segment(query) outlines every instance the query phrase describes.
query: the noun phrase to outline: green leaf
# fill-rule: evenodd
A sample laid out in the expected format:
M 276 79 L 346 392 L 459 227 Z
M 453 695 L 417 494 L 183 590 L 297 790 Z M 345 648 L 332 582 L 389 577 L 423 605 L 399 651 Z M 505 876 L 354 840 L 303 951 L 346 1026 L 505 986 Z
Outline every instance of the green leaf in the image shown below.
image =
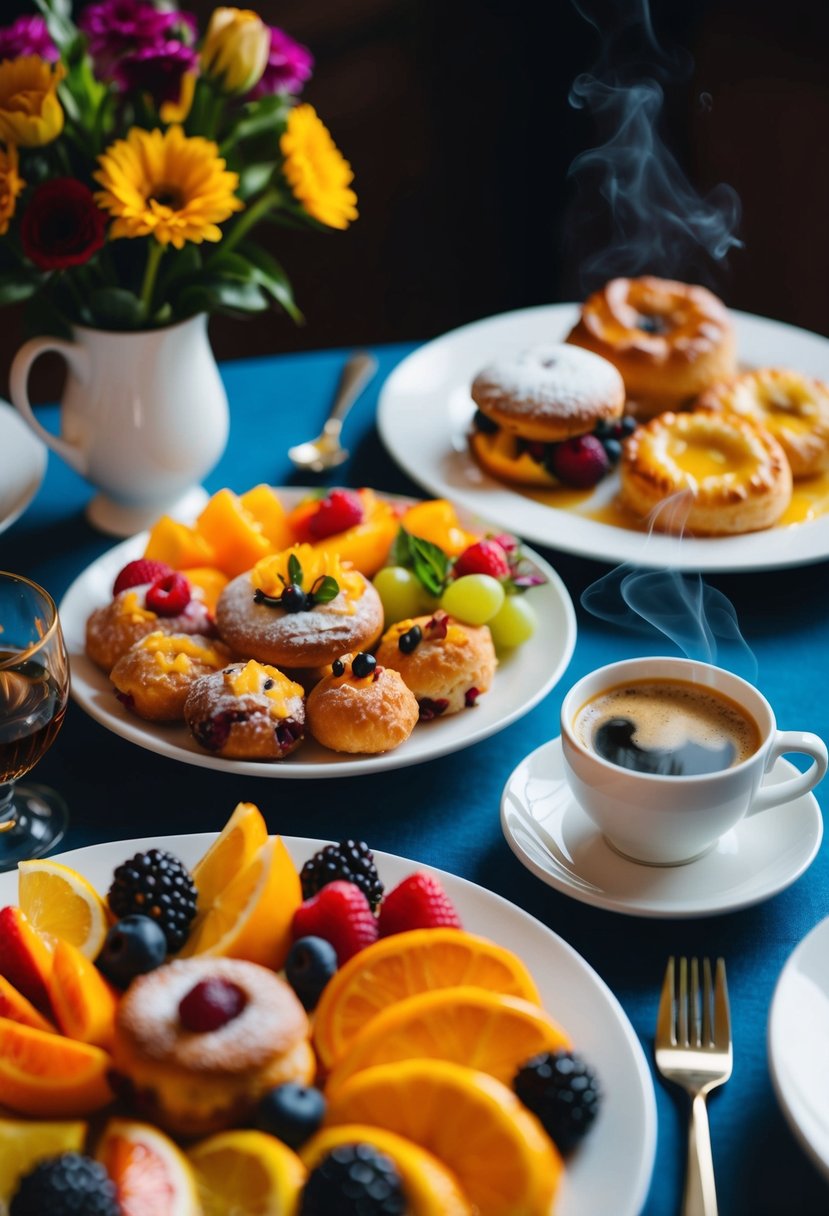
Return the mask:
M 32 275 L 22 271 L 8 271 L 0 275 L 0 305 L 13 304 L 27 299 L 34 295 L 38 287 L 38 282 Z
M 329 602 L 335 598 L 339 593 L 339 586 L 336 580 L 331 576 L 325 575 L 319 577 L 312 586 L 310 594 L 314 603 L 324 603 Z
M 178 295 L 175 306 L 176 313 L 187 316 L 203 311 L 211 312 L 218 311 L 243 312 L 266 311 L 269 305 L 267 298 L 256 283 L 228 276 L 207 278 L 202 282 L 186 286 Z
M 93 290 L 87 301 L 89 309 L 95 321 L 101 328 L 113 330 L 130 329 L 140 329 L 147 323 L 140 299 L 130 291 L 117 287 L 102 287 Z
M 236 191 L 237 196 L 244 200 L 249 199 L 266 188 L 271 178 L 275 166 L 273 161 L 265 161 L 250 164 L 239 169 L 239 185 Z
M 288 560 L 288 573 L 291 584 L 296 584 L 301 587 L 302 586 L 303 576 L 301 565 L 295 554 L 290 554 Z
M 390 563 L 411 569 L 422 586 L 433 596 L 441 595 L 447 583 L 451 564 L 448 556 L 440 547 L 428 541 L 409 533 L 401 526 L 390 551 Z
M 246 241 L 239 247 L 255 269 L 257 280 L 261 285 L 297 324 L 304 324 L 304 316 L 294 302 L 292 288 L 286 273 L 279 262 L 267 251 L 259 246 Z
M 220 149 L 221 155 L 227 155 L 238 143 L 269 130 L 276 132 L 285 123 L 293 102 L 282 95 L 273 94 L 248 103 L 244 107 L 238 120 L 231 128 L 224 139 Z

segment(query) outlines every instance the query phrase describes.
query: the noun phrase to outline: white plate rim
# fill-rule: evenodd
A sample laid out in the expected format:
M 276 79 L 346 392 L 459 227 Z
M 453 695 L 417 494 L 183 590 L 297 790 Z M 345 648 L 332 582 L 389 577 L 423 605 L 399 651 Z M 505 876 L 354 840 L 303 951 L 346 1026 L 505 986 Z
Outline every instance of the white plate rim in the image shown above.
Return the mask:
M 600 1195 L 588 1204 L 572 1189 L 589 1184 L 597 1186 L 596 1177 L 605 1174 L 615 1216 L 638 1216 L 648 1195 L 654 1165 L 657 1136 L 656 1100 L 651 1072 L 637 1035 L 618 999 L 590 964 L 573 947 L 551 929 L 503 897 L 467 879 L 398 855 L 375 850 L 374 855 L 381 876 L 389 887 L 416 867 L 437 876 L 468 928 L 490 937 L 520 954 L 533 973 L 547 1008 L 556 1016 L 556 998 L 567 992 L 568 983 L 577 990 L 570 1000 L 573 1011 L 557 1015 L 602 1079 L 611 1076 L 621 1065 L 620 1049 L 626 1053 L 623 1081 L 606 1090 L 604 1108 L 583 1147 L 565 1170 L 565 1179 L 555 1204 L 555 1216 L 582 1216 L 588 1211 L 609 1210 L 610 1204 L 599 1203 Z M 116 864 L 140 850 L 155 847 L 175 852 L 188 865 L 192 865 L 218 835 L 213 832 L 112 841 L 69 851 L 49 858 L 77 869 L 101 889 L 100 869 L 106 868 L 108 876 Z M 282 837 L 296 864 L 330 841 L 304 837 Z M 15 872 L 0 873 L 0 902 L 16 902 Z M 613 1141 L 616 1161 L 630 1172 L 626 1193 L 619 1194 L 619 1171 L 606 1168 Z M 588 1028 L 589 1010 L 603 1010 L 598 1025 Z M 612 1101 L 614 1128 L 602 1122 Z M 620 1128 L 629 1142 L 627 1150 L 619 1150 Z M 484 917 L 485 925 L 475 924 L 475 915 Z
M 818 922 L 794 948 L 785 963 L 775 986 L 769 1011 L 767 1030 L 767 1052 L 770 1076 L 777 1101 L 795 1138 L 818 1169 L 829 1179 L 829 1132 L 824 1138 L 825 1151 L 821 1151 L 820 1145 L 809 1133 L 809 1123 L 802 1113 L 802 1098 L 782 1062 L 781 1040 L 786 1034 L 782 1009 L 785 992 L 804 955 L 812 950 L 816 941 L 826 938 L 825 947 L 829 949 L 829 915 Z
M 525 817 L 516 812 L 510 801 L 514 798 L 513 787 L 520 773 L 534 762 L 549 756 L 560 756 L 560 736 L 535 749 L 516 765 L 504 785 L 500 805 L 500 820 L 503 834 L 511 850 L 522 864 L 547 886 L 575 900 L 604 910 L 645 919 L 692 919 L 732 913 L 768 900 L 792 885 L 812 864 L 819 850 L 823 836 L 823 820 L 817 800 L 811 791 L 795 801 L 809 807 L 811 832 L 808 849 L 801 852 L 795 865 L 777 881 L 750 894 L 739 895 L 739 888 L 729 896 L 714 903 L 691 902 L 649 901 L 638 902 L 634 899 L 614 896 L 588 886 L 581 887 L 571 881 L 563 867 L 552 871 L 541 865 L 525 850 L 512 829 L 511 816 L 519 817 L 525 830 L 531 830 Z M 794 765 L 782 758 L 776 762 L 775 771 L 794 775 L 797 771 Z M 673 868 L 666 867 L 659 872 L 669 878 Z M 705 865 L 706 857 L 688 865 L 698 866 Z M 546 849 L 539 836 L 538 844 L 541 849 Z M 633 865 L 619 858 L 620 864 Z M 782 808 L 772 808 L 770 814 Z M 686 866 L 676 868 L 685 872 Z
M 2 456 L 2 473 L 0 484 L 5 483 L 0 491 L 0 533 L 6 530 L 21 516 L 35 496 L 44 479 L 47 463 L 47 447 L 29 429 L 14 407 L 4 400 L 0 400 L 0 452 Z
M 84 655 L 84 625 L 89 612 L 104 599 L 90 600 L 90 590 L 97 584 L 111 586 L 115 574 L 128 561 L 142 554 L 148 534 L 143 532 L 106 551 L 77 576 L 60 601 L 59 611 L 70 656 L 71 697 L 96 722 L 125 740 L 173 760 L 240 775 L 277 779 L 311 779 L 365 776 L 435 759 L 472 745 L 509 726 L 532 709 L 550 692 L 565 672 L 575 648 L 577 628 L 574 606 L 564 583 L 553 567 L 531 548 L 522 548 L 548 581 L 531 591 L 542 624 L 532 639 L 507 658 L 489 693 L 475 708 L 451 718 L 417 725 L 415 732 L 402 746 L 385 754 L 339 759 L 309 738 L 294 756 L 278 762 L 221 759 L 199 749 L 184 726 L 162 726 L 142 721 L 117 703 L 107 677 Z M 514 697 L 506 712 L 498 708 L 499 674 L 502 692 L 510 670 L 530 690 Z M 287 502 L 311 492 L 307 487 L 276 487 L 277 493 Z M 562 626 L 554 635 L 542 625 L 549 618 Z M 476 515 L 475 520 L 479 527 L 497 529 Z M 473 516 L 462 509 L 458 517 L 469 522 Z M 546 663 L 533 660 L 533 655 L 546 657 Z M 382 496 L 394 500 L 403 496 L 389 494 Z M 317 760 L 302 759 L 310 752 Z
M 633 532 L 535 502 L 487 476 L 477 467 L 460 436 L 464 426 L 453 417 L 453 394 L 464 394 L 476 371 L 500 350 L 513 350 L 542 341 L 562 341 L 578 317 L 578 304 L 562 303 L 520 309 L 477 320 L 441 335 L 410 353 L 391 371 L 380 391 L 376 423 L 382 442 L 396 463 L 427 492 L 451 498 L 455 503 L 489 518 L 531 542 L 598 561 L 711 572 L 756 571 L 809 564 L 829 557 L 829 514 L 806 523 L 741 536 L 695 539 Z M 829 381 L 829 338 L 790 325 L 736 310 L 729 310 L 735 326 L 739 356 L 749 364 L 790 366 Z

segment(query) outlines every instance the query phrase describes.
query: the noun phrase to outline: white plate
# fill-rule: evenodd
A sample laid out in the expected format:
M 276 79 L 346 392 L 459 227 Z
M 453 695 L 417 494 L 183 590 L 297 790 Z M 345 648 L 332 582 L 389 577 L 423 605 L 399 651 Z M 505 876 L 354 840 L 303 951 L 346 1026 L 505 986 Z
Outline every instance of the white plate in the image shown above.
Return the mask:
M 829 917 L 811 930 L 787 960 L 776 986 L 770 1009 L 768 1028 L 768 1052 L 771 1078 L 781 1108 L 797 1138 L 819 1168 L 829 1177 Z
M 491 938 L 520 955 L 534 975 L 546 1008 L 571 1033 L 578 1049 L 595 1068 L 605 1094 L 601 1111 L 588 1137 L 571 1159 L 555 1208 L 555 1216 L 580 1216 L 611 1212 L 616 1216 L 638 1216 L 646 1198 L 654 1161 L 656 1138 L 656 1107 L 651 1075 L 638 1038 L 616 998 L 592 968 L 571 946 L 540 922 L 497 895 L 462 878 L 389 854 L 377 852 L 375 857 L 381 878 L 389 890 L 415 868 L 435 873 L 456 906 L 466 929 Z M 57 859 L 81 871 L 100 892 L 108 888 L 115 866 L 138 851 L 154 846 L 167 849 L 192 866 L 216 836 L 206 833 L 168 838 L 114 842 L 65 853 Z M 284 839 L 295 862 L 302 863 L 326 841 L 288 837 Z M 0 905 L 16 902 L 18 892 L 15 874 L 0 874 Z
M 47 460 L 47 448 L 28 428 L 21 417 L 13 407 L 4 401 L 0 401 L 0 532 L 4 531 L 22 514 L 37 492 L 44 477 Z
M 222 759 L 200 749 L 185 725 L 149 723 L 131 714 L 116 698 L 109 680 L 84 654 L 86 620 L 93 609 L 109 601 L 115 576 L 128 561 L 143 554 L 148 534 L 140 534 L 108 551 L 88 567 L 71 585 L 58 608 L 70 656 L 72 697 L 91 716 L 114 733 L 149 750 L 186 763 L 246 775 L 274 778 L 327 778 L 362 775 L 417 764 L 470 746 L 522 717 L 552 689 L 568 665 L 575 644 L 576 620 L 572 602 L 560 576 L 539 556 L 528 549 L 527 555 L 548 582 L 527 592 L 538 613 L 540 625 L 534 637 L 500 663 L 492 689 L 471 709 L 442 720 L 418 724 L 409 739 L 394 751 L 374 756 L 344 756 L 325 749 L 309 737 L 295 754 L 278 763 Z M 289 505 L 308 491 L 279 489 L 280 498 Z
M 561 304 L 520 310 L 475 322 L 450 332 L 414 351 L 393 370 L 380 391 L 378 429 L 386 448 L 410 477 L 430 492 L 447 497 L 534 542 L 597 560 L 634 563 L 641 566 L 714 571 L 754 570 L 806 564 L 829 556 L 829 515 L 807 523 L 734 537 L 694 539 L 640 533 L 593 520 L 578 511 L 552 508 L 513 491 L 486 475 L 468 453 L 466 433 L 475 408 L 468 390 L 475 375 L 486 362 L 540 342 L 563 341 L 578 316 L 577 305 Z M 732 310 L 741 364 L 760 366 L 786 366 L 829 380 L 829 340 L 807 331 Z M 580 510 L 589 510 L 616 492 L 617 477 L 611 474 Z
M 822 841 L 823 825 L 818 803 L 811 793 L 745 820 L 723 836 L 711 852 L 694 862 L 679 866 L 655 867 L 628 861 L 613 850 L 572 796 L 564 776 L 560 739 L 555 739 L 532 752 L 511 773 L 501 797 L 501 825 L 508 843 L 521 862 L 545 883 L 572 898 L 604 909 L 644 917 L 690 918 L 734 911 L 768 899 L 794 882 L 810 866 Z M 776 784 L 797 771 L 781 758 L 764 781 Z

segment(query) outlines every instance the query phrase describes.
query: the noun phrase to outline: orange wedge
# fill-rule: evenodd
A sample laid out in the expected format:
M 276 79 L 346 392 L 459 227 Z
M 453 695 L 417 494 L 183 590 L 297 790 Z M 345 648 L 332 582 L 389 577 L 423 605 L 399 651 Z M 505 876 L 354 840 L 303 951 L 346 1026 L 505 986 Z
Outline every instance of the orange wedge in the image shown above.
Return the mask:
M 199 1196 L 204 1216 L 235 1216 L 242 1213 L 246 1216 L 292 1216 L 297 1210 L 300 1194 L 307 1172 L 299 1157 L 286 1145 L 269 1134 L 256 1130 L 234 1130 L 213 1135 L 188 1150 L 188 1158 L 195 1171 Z
M 481 1216 L 548 1216 L 563 1168 L 562 1158 L 536 1118 L 526 1109 L 511 1089 L 488 1074 L 441 1060 L 416 1059 L 373 1067 L 351 1077 L 330 1097 L 325 1123 L 334 1126 L 355 1122 L 373 1124 L 408 1138 L 436 1156 L 456 1175 L 461 1188 Z
M 0 1118 L 0 1211 L 6 1211 L 6 1205 L 14 1194 L 21 1178 L 42 1160 L 66 1152 L 82 1152 L 86 1137 L 87 1125 L 84 1121 L 60 1122 L 32 1121 Z
M 10 982 L 0 975 L 0 1018 L 6 1018 L 37 1029 L 57 1033 L 57 1028 L 32 1005 Z
M 109 925 L 109 919 L 105 903 L 93 886 L 80 873 L 65 865 L 46 858 L 19 862 L 18 873 L 19 907 L 37 932 L 68 941 L 82 951 L 87 958 L 94 959 L 102 947 Z
M 198 893 L 198 907 L 199 911 L 210 907 L 236 874 L 245 869 L 268 839 L 268 829 L 262 814 L 253 803 L 239 802 L 217 838 L 193 868 L 192 874 Z
M 6 906 L 0 910 L 0 974 L 42 1013 L 48 1014 L 50 1010 L 47 982 L 52 964 L 52 944 L 35 929 L 18 906 Z
M 48 981 L 52 1007 L 61 1030 L 68 1038 L 110 1049 L 113 1038 L 118 996 L 89 959 L 78 949 L 65 941 L 58 941 L 54 952 L 52 971 Z
M 114 1099 L 106 1077 L 111 1063 L 109 1055 L 99 1048 L 26 1026 L 0 1017 L 0 1093 L 3 1105 L 20 1114 L 57 1118 L 80 1116 L 105 1107 Z
M 471 987 L 455 987 L 431 991 L 411 996 L 377 1013 L 356 1036 L 328 1076 L 325 1089 L 330 1093 L 355 1073 L 373 1066 L 416 1057 L 449 1060 L 485 1072 L 510 1085 L 519 1066 L 538 1052 L 570 1049 L 573 1044 L 561 1027 L 539 1006 L 520 998 Z
M 302 899 L 299 875 L 280 837 L 274 837 L 261 846 L 247 866 L 233 877 L 215 896 L 212 902 L 197 914 L 189 938 L 179 957 L 202 955 L 240 958 L 259 963 L 277 970 L 283 965 L 291 943 L 290 933 L 293 916 Z
M 104 1129 L 95 1154 L 115 1183 L 122 1216 L 202 1216 L 193 1173 L 187 1159 L 171 1139 L 151 1125 L 124 1119 L 111 1119 Z
M 368 1143 L 393 1160 L 399 1173 L 407 1201 L 406 1211 L 412 1216 L 472 1216 L 473 1208 L 461 1190 L 458 1181 L 448 1168 L 431 1153 L 409 1140 L 385 1129 L 364 1124 L 346 1124 L 339 1126 L 326 1128 L 316 1134 L 301 1150 L 302 1159 L 310 1171 L 330 1152 L 341 1146 Z
M 517 996 L 540 1005 L 538 990 L 524 963 L 512 952 L 486 939 L 457 928 L 411 930 L 382 939 L 356 954 L 334 976 L 324 990 L 315 1015 L 315 1044 L 323 1068 L 328 1071 L 369 1019 L 385 1007 L 417 993 L 442 988 L 468 985 Z

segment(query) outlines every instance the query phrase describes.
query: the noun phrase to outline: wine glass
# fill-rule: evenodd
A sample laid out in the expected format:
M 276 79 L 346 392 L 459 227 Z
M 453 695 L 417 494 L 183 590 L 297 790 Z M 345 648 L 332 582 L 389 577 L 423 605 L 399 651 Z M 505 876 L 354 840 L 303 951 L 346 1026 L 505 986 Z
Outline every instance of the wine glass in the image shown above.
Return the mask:
M 0 571 L 0 870 L 13 868 L 18 861 L 43 855 L 63 837 L 67 822 L 67 809 L 58 793 L 38 785 L 16 785 L 16 780 L 32 769 L 54 740 L 62 724 L 68 700 L 69 668 L 67 653 L 55 602 L 43 588 L 21 575 Z

